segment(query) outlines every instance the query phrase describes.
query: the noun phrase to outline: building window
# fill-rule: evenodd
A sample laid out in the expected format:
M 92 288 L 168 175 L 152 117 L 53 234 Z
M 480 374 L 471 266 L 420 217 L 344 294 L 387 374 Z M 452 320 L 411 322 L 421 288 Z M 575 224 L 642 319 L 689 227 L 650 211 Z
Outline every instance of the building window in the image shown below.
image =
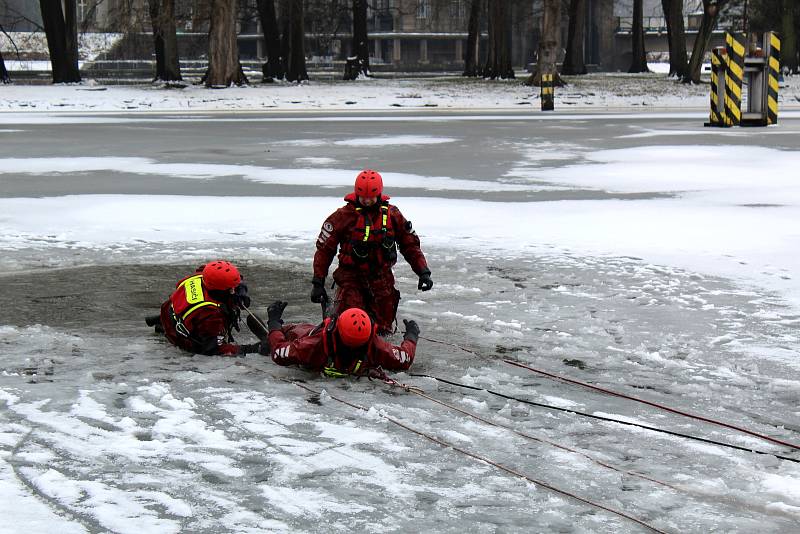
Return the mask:
M 464 0 L 451 0 L 450 5 L 450 18 L 455 21 L 459 21 L 463 20 L 465 15 L 464 10 Z
M 418 0 L 417 15 L 417 19 L 426 19 L 430 17 L 431 8 L 430 5 L 430 0 Z

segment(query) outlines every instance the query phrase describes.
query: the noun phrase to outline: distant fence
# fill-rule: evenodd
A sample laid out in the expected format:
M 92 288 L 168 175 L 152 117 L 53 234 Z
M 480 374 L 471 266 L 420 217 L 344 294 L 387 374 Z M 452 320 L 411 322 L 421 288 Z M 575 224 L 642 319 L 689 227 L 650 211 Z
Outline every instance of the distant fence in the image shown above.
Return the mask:
M 643 17 L 643 27 L 645 33 L 649 33 L 666 34 L 667 30 L 666 18 L 662 17 Z M 702 14 L 691 14 L 684 16 L 684 29 L 689 33 L 696 33 L 700 28 L 702 20 Z M 632 33 L 633 17 L 616 17 L 616 33 Z M 714 32 L 724 33 L 724 29 L 715 28 Z

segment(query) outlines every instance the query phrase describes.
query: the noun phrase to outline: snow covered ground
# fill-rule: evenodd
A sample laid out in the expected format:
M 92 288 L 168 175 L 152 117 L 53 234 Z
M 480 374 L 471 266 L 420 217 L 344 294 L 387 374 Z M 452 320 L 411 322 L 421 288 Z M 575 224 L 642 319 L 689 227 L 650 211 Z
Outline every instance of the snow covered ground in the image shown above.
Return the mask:
M 282 83 L 213 90 L 194 85 L 182 89 L 147 86 L 103 86 L 92 81 L 72 86 L 13 85 L 0 87 L 0 111 L 80 111 L 103 112 L 128 111 L 314 111 L 335 110 L 504 109 L 526 112 L 539 109 L 539 89 L 522 85 L 526 73 L 519 73 L 519 80 L 495 81 L 442 77 L 423 79 L 390 79 L 380 78 L 350 82 L 316 80 L 304 85 Z M 685 109 L 708 110 L 708 84 L 688 85 L 669 80 L 664 73 L 633 75 L 624 73 L 598 74 L 566 78 L 570 84 L 555 91 L 555 107 L 557 111 L 584 110 L 668 110 Z M 779 93 L 781 110 L 800 109 L 800 76 L 786 78 Z
M 800 259 L 797 119 L 767 129 L 703 130 L 701 112 L 645 116 L 594 134 L 609 115 L 559 114 L 534 129 L 527 116 L 395 114 L 389 117 L 287 115 L 181 116 L 52 114 L 53 109 L 85 110 L 95 96 L 98 111 L 120 111 L 122 94 L 134 108 L 174 110 L 184 101 L 204 111 L 250 109 L 267 93 L 284 91 L 277 109 L 291 110 L 289 92 L 328 110 L 345 107 L 343 91 L 311 85 L 213 91 L 77 87 L 9 88 L 20 92 L 0 122 L 0 242 L 3 291 L 0 297 L 0 531 L 129 532 L 423 532 L 646 532 L 636 518 L 663 532 L 793 532 L 800 521 L 800 468 L 797 449 L 554 381 L 502 362 L 506 358 L 734 424 L 796 445 L 800 440 L 800 337 Z M 657 427 L 773 454 L 758 454 L 542 408 L 401 373 L 397 378 L 423 389 L 430 399 L 364 380 L 325 380 L 251 356 L 240 360 L 185 356 L 144 330 L 140 317 L 156 308 L 176 279 L 198 262 L 223 256 L 241 265 L 261 312 L 272 298 L 289 297 L 288 318 L 315 320 L 318 311 L 306 301 L 313 243 L 324 215 L 336 208 L 358 169 L 345 155 L 361 150 L 382 161 L 397 153 L 429 172 L 411 172 L 401 163 L 383 169 L 387 188 L 420 234 L 437 283 L 432 293 L 419 293 L 407 265 L 398 265 L 402 317 L 417 318 L 424 333 L 413 370 L 535 402 Z M 195 162 L 151 147 L 152 158 L 133 154 L 134 146 L 157 144 L 159 128 L 188 127 L 201 147 L 209 125 L 263 126 L 261 144 L 238 139 L 237 165 L 212 152 Z M 46 142 L 34 157 L 6 149 L 44 124 L 69 134 L 69 125 L 138 132 L 137 143 L 115 143 L 112 132 L 102 153 L 60 153 Z M 440 99 L 456 106 L 513 107 L 518 84 L 463 82 L 465 88 L 491 87 L 471 98 L 449 82 Z M 353 84 L 367 108 L 429 99 L 410 95 L 441 82 L 376 82 Z M 76 184 L 96 176 L 119 185 L 158 178 L 138 194 L 43 194 L 38 189 L 49 181 Z M 447 175 L 448 158 L 462 157 L 461 144 L 479 164 L 492 151 L 508 159 L 500 176 Z M 214 183 L 259 183 L 264 196 L 221 196 L 207 193 Z M 626 518 L 557 493 L 549 485 L 630 515 Z M 316 187 L 330 195 L 273 194 L 271 190 Z M 270 132 L 284 124 L 297 125 L 297 135 L 274 141 Z M 478 144 L 466 140 L 490 122 L 496 129 Z M 259 164 L 265 144 L 284 160 Z M 700 93 L 671 97 L 705 107 Z M 366 135 L 367 124 L 381 119 L 382 136 Z M 625 95 L 614 94 L 609 107 L 632 105 Z M 547 127 L 573 142 L 552 144 Z M 409 428 L 451 445 L 445 448 L 413 433 Z M 175 183 L 190 194 L 161 194 Z M 22 113 L 24 101 L 47 113 Z M 645 96 L 654 108 L 668 95 Z M 440 400 L 485 420 L 437 404 Z M 513 476 L 488 460 L 527 477 Z

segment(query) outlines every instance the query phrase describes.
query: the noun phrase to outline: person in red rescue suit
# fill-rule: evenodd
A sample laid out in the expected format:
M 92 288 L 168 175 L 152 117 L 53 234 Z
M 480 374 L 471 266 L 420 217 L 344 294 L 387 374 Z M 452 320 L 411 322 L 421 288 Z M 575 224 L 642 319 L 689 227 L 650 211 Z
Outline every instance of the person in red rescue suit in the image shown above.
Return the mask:
M 406 370 L 413 364 L 420 329 L 414 320 L 404 320 L 406 331 L 402 343 L 398 346 L 390 344 L 377 334 L 377 328 L 365 311 L 357 308 L 347 309 L 337 316 L 327 318 L 319 325 L 305 323 L 283 324 L 282 315 L 287 303 L 279 300 L 268 307 L 268 342 L 271 348 L 271 358 L 277 364 L 283 366 L 298 365 L 313 371 L 320 371 L 330 376 L 354 375 L 359 376 L 366 375 L 373 369 L 396 371 Z
M 247 293 L 247 289 L 237 268 L 229 262 L 220 260 L 211 262 L 198 268 L 195 273 L 180 280 L 176 285 L 176 289 L 162 305 L 160 315 L 146 317 L 146 323 L 165 335 L 172 344 L 187 351 L 198 354 L 211 355 L 235 356 L 251 353 L 269 354 L 269 349 L 262 342 L 246 345 L 235 343 L 232 333 L 233 329 L 239 330 L 240 309 L 249 307 L 250 299 Z
M 313 262 L 311 302 L 324 303 L 329 299 L 325 290 L 325 280 L 334 257 L 338 251 L 338 267 L 332 275 L 337 288 L 335 312 L 357 307 L 368 312 L 374 318 L 380 336 L 393 332 L 400 292 L 396 289 L 392 268 L 397 261 L 397 251 L 401 253 L 419 278 L 418 289 L 428 292 L 433 286 L 430 270 L 411 222 L 406 219 L 397 207 L 389 203 L 390 197 L 383 194 L 382 176 L 374 170 L 363 170 L 356 178 L 354 192 L 344 197 L 346 203 L 325 220 L 316 243 L 316 251 Z

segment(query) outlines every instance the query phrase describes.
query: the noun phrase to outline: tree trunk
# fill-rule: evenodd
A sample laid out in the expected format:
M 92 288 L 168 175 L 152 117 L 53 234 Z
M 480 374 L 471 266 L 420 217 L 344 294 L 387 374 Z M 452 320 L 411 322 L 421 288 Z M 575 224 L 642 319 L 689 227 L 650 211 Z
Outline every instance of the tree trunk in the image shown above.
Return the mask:
M 668 43 L 667 50 L 670 51 L 672 50 L 672 33 L 671 29 L 669 16 L 670 0 L 661 0 L 663 13 L 667 31 L 667 41 Z M 671 76 L 674 73 L 670 73 Z
M 175 0 L 163 0 L 162 6 L 163 22 L 161 27 L 164 46 L 164 75 L 162 79 L 166 81 L 178 81 L 182 80 L 180 66 L 175 15 Z
M 68 37 L 68 30 L 61 4 L 61 0 L 40 0 L 40 6 L 44 28 L 47 40 L 52 70 L 53 83 L 72 83 L 81 81 L 78 66 L 76 40 L 75 36 Z M 74 0 L 67 0 L 67 4 L 72 6 L 71 20 L 74 25 Z M 68 43 L 72 45 L 72 49 L 68 49 Z
M 0 82 L 6 84 L 11 83 L 11 80 L 5 65 L 3 56 L 0 50 Z
M 74 65 L 75 70 L 78 71 L 79 58 L 77 24 L 77 9 L 76 0 L 64 0 L 63 4 L 64 8 L 65 30 L 66 28 L 65 38 L 67 54 L 67 60 L 69 65 Z
M 686 50 L 685 28 L 683 16 L 683 0 L 669 0 L 668 14 L 665 13 L 670 37 L 669 41 L 670 69 L 669 75 L 684 79 L 688 74 L 688 62 Z
M 367 0 L 353 0 L 352 5 L 353 28 L 352 33 L 352 47 L 351 56 L 346 64 L 344 78 L 346 80 L 354 80 L 361 76 L 370 76 L 369 69 L 369 45 L 367 29 Z
M 553 84 L 559 86 L 563 85 L 557 69 L 557 58 L 560 47 L 561 13 L 561 0 L 543 0 L 541 38 L 539 42 L 537 68 L 526 83 L 530 85 L 540 86 L 542 74 L 553 74 Z
M 156 59 L 156 68 L 155 81 L 178 81 L 182 80 L 180 69 L 177 46 L 176 26 L 174 16 L 174 0 L 148 0 L 150 16 L 153 29 L 154 47 Z
M 483 7 L 483 0 L 472 0 L 470 6 L 470 14 L 468 24 L 468 35 L 465 56 L 465 68 L 462 75 L 468 77 L 476 77 L 481 74 L 479 66 L 480 58 L 479 54 L 480 48 L 480 26 Z
M 209 64 L 205 79 L 205 87 L 227 87 L 233 85 L 242 85 L 248 83 L 239 61 L 236 28 L 236 0 L 212 0 L 209 35 Z
M 489 4 L 489 43 L 486 63 L 484 70 L 484 77 L 492 79 L 514 79 L 515 75 L 511 62 L 512 45 L 511 20 L 511 12 L 508 0 L 492 0 Z
M 694 45 L 686 73 L 682 79 L 684 83 L 700 83 L 700 76 L 702 63 L 720 12 L 725 6 L 728 0 L 718 0 L 712 3 L 712 0 L 703 0 L 703 13 L 701 23 Z
M 633 18 L 631 38 L 632 38 L 632 61 L 628 72 L 632 73 L 649 72 L 647 61 L 644 39 L 643 14 L 643 0 L 633 0 Z
M 618 69 L 616 45 L 616 36 L 617 20 L 614 14 L 615 0 L 594 0 L 594 10 L 597 18 L 599 54 L 599 63 L 601 68 L 606 71 L 614 71 Z
M 792 74 L 800 72 L 798 61 L 797 36 L 798 36 L 795 24 L 796 10 L 795 4 L 796 0 L 783 0 L 782 10 L 782 14 L 781 51 L 781 65 L 787 69 Z
M 283 44 L 284 51 L 286 80 L 293 82 L 302 82 L 309 79 L 306 69 L 304 45 L 304 13 L 303 0 L 285 0 L 283 4 L 285 8 L 281 10 L 284 21 Z
M 586 12 L 585 14 L 586 0 L 570 0 L 569 9 L 568 40 L 565 58 L 562 67 L 562 74 L 571 75 L 582 75 L 587 73 L 584 54 L 585 24 Z
M 164 70 L 164 44 L 163 33 L 161 29 L 161 12 L 160 0 L 148 0 L 148 5 L 153 34 L 153 42 L 156 61 L 156 71 L 154 81 L 163 80 Z
M 284 77 L 284 69 L 283 60 L 281 52 L 281 44 L 280 33 L 277 21 L 274 0 L 257 0 L 257 5 L 264 37 L 267 56 L 267 61 L 262 65 L 263 81 L 268 82 L 275 79 L 282 80 Z

